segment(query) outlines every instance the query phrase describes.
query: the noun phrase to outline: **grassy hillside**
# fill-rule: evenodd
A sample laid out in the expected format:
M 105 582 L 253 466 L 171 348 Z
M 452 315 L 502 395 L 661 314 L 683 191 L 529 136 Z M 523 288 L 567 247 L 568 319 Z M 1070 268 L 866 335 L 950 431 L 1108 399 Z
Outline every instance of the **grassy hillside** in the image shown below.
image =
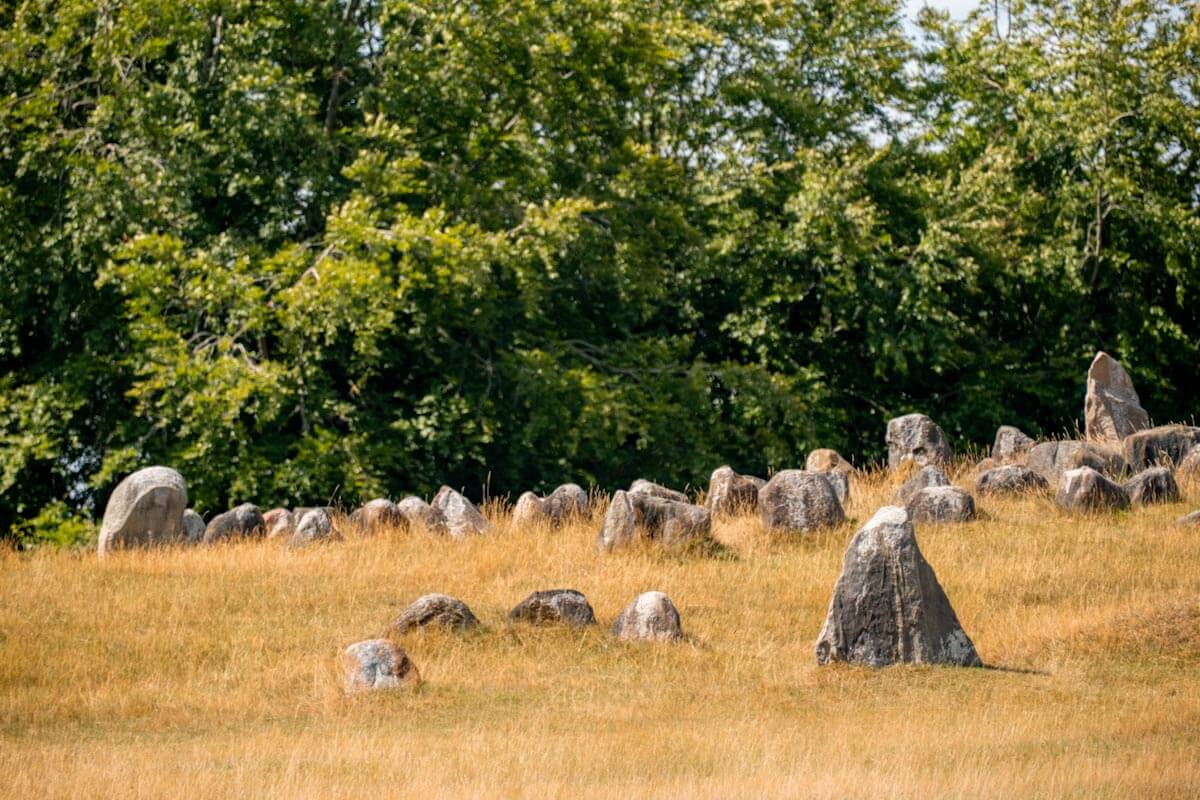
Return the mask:
M 964 526 L 918 527 L 918 540 L 989 669 L 816 667 L 812 650 L 848 538 L 891 494 L 896 479 L 876 475 L 856 482 L 847 525 L 826 535 L 780 539 L 766 534 L 754 517 L 716 524 L 716 533 L 732 557 L 675 559 L 649 549 L 601 557 L 592 548 L 598 521 L 558 531 L 510 529 L 503 508 L 488 508 L 496 533 L 461 544 L 419 533 L 384 535 L 292 552 L 269 543 L 119 554 L 100 562 L 92 552 L 0 555 L 0 795 L 7 797 L 321 797 L 1035 797 L 1196 797 L 1200 782 L 1200 531 L 1172 528 L 1169 522 L 1200 504 L 1196 487 L 1186 503 L 1088 519 L 1062 517 L 1048 498 L 979 502 L 985 519 Z M 333 670 L 339 648 L 377 633 L 414 598 L 432 590 L 459 596 L 473 608 L 486 629 L 473 635 L 413 634 L 403 641 L 426 681 L 419 689 L 346 698 Z M 667 591 L 681 610 L 687 641 L 675 646 L 617 644 L 606 626 L 639 591 Z M 534 589 L 579 588 L 592 602 L 602 626 L 583 632 L 508 626 L 505 611 Z

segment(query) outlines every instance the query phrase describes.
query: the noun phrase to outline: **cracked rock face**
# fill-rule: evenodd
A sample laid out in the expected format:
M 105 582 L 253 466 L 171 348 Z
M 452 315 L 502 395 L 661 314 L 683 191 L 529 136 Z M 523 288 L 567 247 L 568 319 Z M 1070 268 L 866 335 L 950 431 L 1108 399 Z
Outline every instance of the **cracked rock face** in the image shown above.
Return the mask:
M 622 613 L 615 621 L 612 627 L 612 635 L 621 640 L 652 641 L 674 641 L 683 637 L 679 612 L 668 596 L 662 592 L 650 591 L 639 595 Z
M 832 484 L 825 475 L 797 470 L 785 470 L 775 474 L 759 491 L 758 506 L 761 520 L 769 530 L 793 533 L 804 533 L 839 525 L 845 520 L 845 515 Z
M 1043 477 L 1029 468 L 1018 465 L 1006 465 L 987 470 L 976 478 L 975 489 L 979 494 L 1019 494 L 1031 491 L 1046 491 L 1050 486 Z
M 204 543 L 214 543 L 222 541 L 247 538 L 259 538 L 264 535 L 266 528 L 264 518 L 258 506 L 251 503 L 245 503 L 216 516 L 208 523 L 203 538 Z
M 420 674 L 403 649 L 384 639 L 371 639 L 352 644 L 343 651 L 342 660 L 343 686 L 347 693 L 392 689 L 420 684 Z
M 1056 504 L 1065 511 L 1086 513 L 1108 510 L 1128 509 L 1130 502 L 1129 497 L 1121 486 L 1111 481 L 1094 469 L 1087 467 L 1081 467 L 1061 473 L 1055 498 Z
M 1133 506 L 1177 502 L 1181 499 L 1180 490 L 1171 471 L 1165 467 L 1150 467 L 1137 474 L 1124 483 L 1122 487 Z
M 454 539 L 463 539 L 473 535 L 486 533 L 490 526 L 480 511 L 473 503 L 460 493 L 447 486 L 442 486 L 431 503 L 431 507 L 441 512 L 447 533 Z
M 951 485 L 948 477 L 940 467 L 933 465 L 924 466 L 916 475 L 899 486 L 895 494 L 895 498 L 898 504 L 905 505 L 910 501 L 915 494 L 925 488 Z
M 1000 463 L 1009 462 L 1022 456 L 1035 445 L 1035 441 L 1019 429 L 1013 426 L 1004 425 L 998 428 L 991 453 L 991 457 Z
M 574 590 L 562 589 L 535 591 L 512 609 L 509 614 L 509 620 L 540 624 L 564 623 L 575 627 L 596 624 L 593 610 L 582 593 Z
M 842 572 L 835 585 L 827 617 L 814 649 L 819 664 L 841 661 L 875 667 L 901 663 L 978 666 L 982 664 L 970 639 L 962 628 L 932 569 L 919 551 L 910 517 L 903 508 L 882 507 L 851 541 L 845 553 Z
M 976 510 L 972 496 L 966 491 L 954 486 L 937 486 L 922 489 L 912 496 L 905 508 L 913 523 L 947 524 L 967 522 L 975 518 Z
M 188 501 L 185 480 L 176 470 L 161 466 L 153 466 L 133 473 L 121 481 L 110 496 L 104 512 L 98 543 L 98 552 L 101 557 L 111 550 L 130 547 L 152 547 L 182 542 L 184 538 L 183 517 Z
M 1149 427 L 1148 413 L 1143 409 L 1130 377 L 1121 364 L 1101 350 L 1096 355 L 1087 373 L 1087 391 L 1085 399 L 1085 428 L 1087 440 L 1120 444 L 1125 437 L 1135 432 Z
M 758 478 L 738 474 L 730 466 L 722 466 L 711 473 L 706 499 L 706 506 L 713 515 L 732 515 L 737 513 L 754 511 L 757 507 L 758 489 L 766 482 Z
M 890 469 L 895 469 L 905 462 L 912 461 L 921 466 L 932 464 L 947 464 L 951 460 L 952 450 L 945 434 L 940 427 L 926 415 L 915 413 L 892 419 L 887 424 L 886 438 L 888 449 L 888 464 Z
M 464 630 L 477 627 L 480 623 L 469 607 L 461 600 L 444 594 L 432 593 L 420 597 L 404 610 L 392 623 L 390 628 L 401 635 L 413 629 L 433 626 L 459 630 Z

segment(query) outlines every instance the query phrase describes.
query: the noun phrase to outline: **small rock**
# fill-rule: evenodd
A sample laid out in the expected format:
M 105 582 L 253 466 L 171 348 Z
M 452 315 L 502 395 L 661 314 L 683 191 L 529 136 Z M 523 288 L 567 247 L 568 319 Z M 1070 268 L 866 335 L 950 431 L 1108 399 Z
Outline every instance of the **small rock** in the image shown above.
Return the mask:
M 887 424 L 888 465 L 890 469 L 897 469 L 903 462 L 912 461 L 922 466 L 930 464 L 948 465 L 952 457 L 952 450 L 944 433 L 929 417 L 922 414 L 915 413 L 892 419 Z
M 469 607 L 462 601 L 444 594 L 433 593 L 422 596 L 405 609 L 392 623 L 390 629 L 401 635 L 415 628 L 433 626 L 461 630 L 477 627 L 479 622 Z
M 289 547 L 301 547 L 321 541 L 338 539 L 329 511 L 324 508 L 309 508 L 307 509 L 298 509 L 292 514 L 300 519 L 289 541 Z
M 597 623 L 593 611 L 582 593 L 574 590 L 557 589 L 534 592 L 522 601 L 509 612 L 509 620 L 541 624 L 562 622 L 572 626 L 583 626 Z
M 463 495 L 447 486 L 442 486 L 430 505 L 441 512 L 445 520 L 446 530 L 452 538 L 463 539 L 471 535 L 486 533 L 489 528 L 489 524 L 477 507 Z
M 818 665 L 841 661 L 879 667 L 897 663 L 942 664 L 978 667 L 982 664 L 971 641 L 962 628 L 934 572 L 919 550 L 912 523 L 905 509 L 885 506 L 853 537 L 845 553 L 842 572 L 835 585 L 827 616 L 815 648 Z
M 644 479 L 637 479 L 631 485 L 627 493 L 634 495 L 646 495 L 682 503 L 690 503 L 689 499 L 684 493 L 676 491 Z
M 1019 429 L 1013 426 L 1004 426 L 998 427 L 991 454 L 994 459 L 1001 463 L 1018 458 L 1024 454 L 1035 445 L 1035 441 Z
M 1165 467 L 1150 467 L 1138 473 L 1123 484 L 1123 488 L 1133 506 L 1154 504 L 1179 502 L 1181 498 L 1179 488 L 1170 470 Z
M 635 539 L 637 516 L 630 495 L 622 490 L 617 490 L 612 497 L 597 540 L 597 548 L 603 553 L 631 543 Z
M 185 541 L 189 544 L 196 544 L 202 541 L 206 530 L 206 526 L 201 516 L 192 509 L 186 509 L 183 514 L 182 521 Z
M 244 503 L 213 518 L 208 524 L 203 539 L 208 544 L 229 540 L 247 538 L 261 538 L 265 533 L 265 525 L 264 518 L 258 506 L 250 503 Z
M 404 518 L 410 528 L 420 527 L 439 534 L 447 534 L 446 518 L 440 510 L 431 506 L 422 499 L 415 496 L 408 496 L 397 504 L 397 510 Z
M 853 472 L 854 467 L 836 451 L 828 448 L 821 448 L 811 452 L 806 459 L 805 470 L 811 472 L 832 472 L 849 473 Z
M 403 649 L 384 639 L 372 639 L 352 644 L 344 650 L 342 660 L 344 689 L 348 693 L 399 688 L 403 686 L 413 686 L 420 683 L 420 674 Z
M 1064 472 L 1060 477 L 1055 499 L 1058 506 L 1067 511 L 1086 512 L 1125 509 L 1129 507 L 1130 501 L 1122 487 L 1109 480 L 1096 470 L 1089 467 L 1080 467 Z
M 164 466 L 154 466 L 132 473 L 120 482 L 110 496 L 105 510 L 99 535 L 98 554 L 103 557 L 109 551 L 124 547 L 145 547 L 179 543 L 184 539 L 183 515 L 188 503 L 185 481 L 177 471 Z
M 982 495 L 991 494 L 1020 494 L 1032 491 L 1048 491 L 1049 483 L 1040 475 L 1027 467 L 1019 465 L 1006 465 L 991 469 L 978 476 L 974 484 L 976 492 Z
M 1149 427 L 1149 418 L 1140 401 L 1128 374 L 1121 364 L 1101 350 L 1096 355 L 1088 370 L 1085 403 L 1085 428 L 1087 440 L 1120 444 L 1125 437 L 1135 432 Z
M 282 508 L 275 508 L 263 514 L 266 533 L 268 539 L 285 538 L 290 538 L 294 531 L 294 516 L 289 510 Z
M 741 475 L 728 466 L 721 466 L 711 474 L 706 500 L 706 506 L 713 515 L 729 515 L 752 512 L 757 506 L 759 479 Z
M 662 592 L 650 591 L 639 595 L 621 614 L 615 621 L 611 629 L 612 635 L 621 640 L 662 641 L 675 641 L 682 637 L 681 623 L 679 612 L 668 596 Z
M 1180 527 L 1200 527 L 1200 510 L 1197 510 L 1177 519 L 1174 524 Z
M 762 522 L 768 529 L 792 533 L 807 532 L 839 525 L 845 520 L 845 514 L 831 483 L 824 475 L 797 470 L 783 470 L 772 477 L 759 491 L 758 506 Z
M 976 512 L 974 500 L 968 492 L 953 486 L 935 486 L 922 489 L 915 493 L 907 504 L 906 510 L 913 523 L 945 524 L 966 522 L 975 518 Z
M 924 467 L 911 478 L 903 483 L 896 491 L 895 498 L 899 504 L 906 505 L 916 493 L 926 488 L 940 486 L 950 486 L 950 482 L 944 471 L 939 466 L 929 465 Z
M 370 501 L 352 513 L 349 520 L 355 531 L 362 535 L 374 534 L 389 529 L 407 529 L 407 520 L 400 510 L 397 504 L 385 498 L 378 498 Z
M 1139 470 L 1151 466 L 1167 466 L 1172 467 L 1183 462 L 1190 453 L 1200 442 L 1200 428 L 1181 425 L 1167 425 L 1139 431 L 1126 437 L 1123 444 L 1123 458 L 1131 470 Z

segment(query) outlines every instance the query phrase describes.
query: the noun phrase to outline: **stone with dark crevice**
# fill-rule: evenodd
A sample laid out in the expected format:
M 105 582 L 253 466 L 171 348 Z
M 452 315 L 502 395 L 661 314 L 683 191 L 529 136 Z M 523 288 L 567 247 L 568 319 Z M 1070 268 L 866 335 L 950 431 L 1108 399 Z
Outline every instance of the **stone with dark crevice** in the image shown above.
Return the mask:
M 1136 506 L 1179 502 L 1181 498 L 1179 487 L 1171 471 L 1165 467 L 1150 467 L 1140 472 L 1124 483 L 1122 487 L 1129 498 L 1131 505 Z
M 844 511 L 831 482 L 825 475 L 798 470 L 784 470 L 777 473 L 759 490 L 758 507 L 761 520 L 765 527 L 772 531 L 787 533 L 805 533 L 839 526 L 845 519 Z
M 404 634 L 411 630 L 428 627 L 435 627 L 456 630 L 468 630 L 479 626 L 479 621 L 468 606 L 461 600 L 444 594 L 432 593 L 420 597 L 405 609 L 390 625 L 390 629 L 399 634 Z
M 1048 492 L 1049 485 L 1045 478 L 1027 467 L 1020 465 L 1004 465 L 985 471 L 977 477 L 974 485 L 976 492 L 982 495 L 1015 495 L 1033 492 Z
M 1060 477 L 1055 497 L 1056 504 L 1066 512 L 1089 513 L 1127 509 L 1130 505 L 1130 499 L 1122 487 L 1107 478 L 1096 470 L 1089 467 L 1081 467 L 1064 472 Z
M 905 463 L 911 461 L 921 466 L 932 464 L 944 465 L 949 463 L 952 457 L 952 449 L 943 430 L 926 415 L 915 413 L 892 419 L 887 423 L 886 438 L 888 449 L 888 464 L 890 469 L 896 469 Z
M 593 610 L 583 594 L 577 591 L 566 589 L 555 589 L 534 592 L 522 601 L 509 612 L 509 620 L 516 622 L 524 622 L 539 625 L 560 623 L 575 627 L 597 624 Z

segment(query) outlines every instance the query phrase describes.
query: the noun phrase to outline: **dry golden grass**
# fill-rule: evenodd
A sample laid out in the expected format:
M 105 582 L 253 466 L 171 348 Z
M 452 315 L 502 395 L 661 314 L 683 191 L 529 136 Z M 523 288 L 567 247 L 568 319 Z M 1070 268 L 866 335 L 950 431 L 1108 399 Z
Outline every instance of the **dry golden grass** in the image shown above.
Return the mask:
M 979 502 L 986 519 L 968 525 L 919 528 L 917 538 L 989 669 L 816 667 L 812 650 L 849 535 L 891 495 L 894 480 L 877 476 L 856 482 L 849 524 L 830 534 L 793 538 L 769 537 L 752 517 L 717 524 L 731 557 L 670 557 L 648 549 L 602 557 L 592 550 L 596 522 L 560 531 L 514 531 L 495 508 L 496 533 L 464 543 L 399 533 L 292 552 L 268 543 L 118 554 L 101 562 L 91 553 L 0 554 L 0 797 L 760 797 L 1195 797 L 1200 795 L 1200 531 L 1172 528 L 1169 522 L 1200 504 L 1195 487 L 1187 503 L 1083 520 L 1062 517 L 1048 498 Z M 426 680 L 420 689 L 346 698 L 332 671 L 338 649 L 379 632 L 410 601 L 431 590 L 462 597 L 487 626 L 477 634 L 416 633 L 402 640 Z M 607 625 L 637 593 L 652 589 L 667 591 L 681 610 L 688 641 L 675 646 L 619 644 L 606 637 Z M 583 632 L 507 626 L 505 612 L 532 590 L 573 587 L 589 596 L 602 625 Z

